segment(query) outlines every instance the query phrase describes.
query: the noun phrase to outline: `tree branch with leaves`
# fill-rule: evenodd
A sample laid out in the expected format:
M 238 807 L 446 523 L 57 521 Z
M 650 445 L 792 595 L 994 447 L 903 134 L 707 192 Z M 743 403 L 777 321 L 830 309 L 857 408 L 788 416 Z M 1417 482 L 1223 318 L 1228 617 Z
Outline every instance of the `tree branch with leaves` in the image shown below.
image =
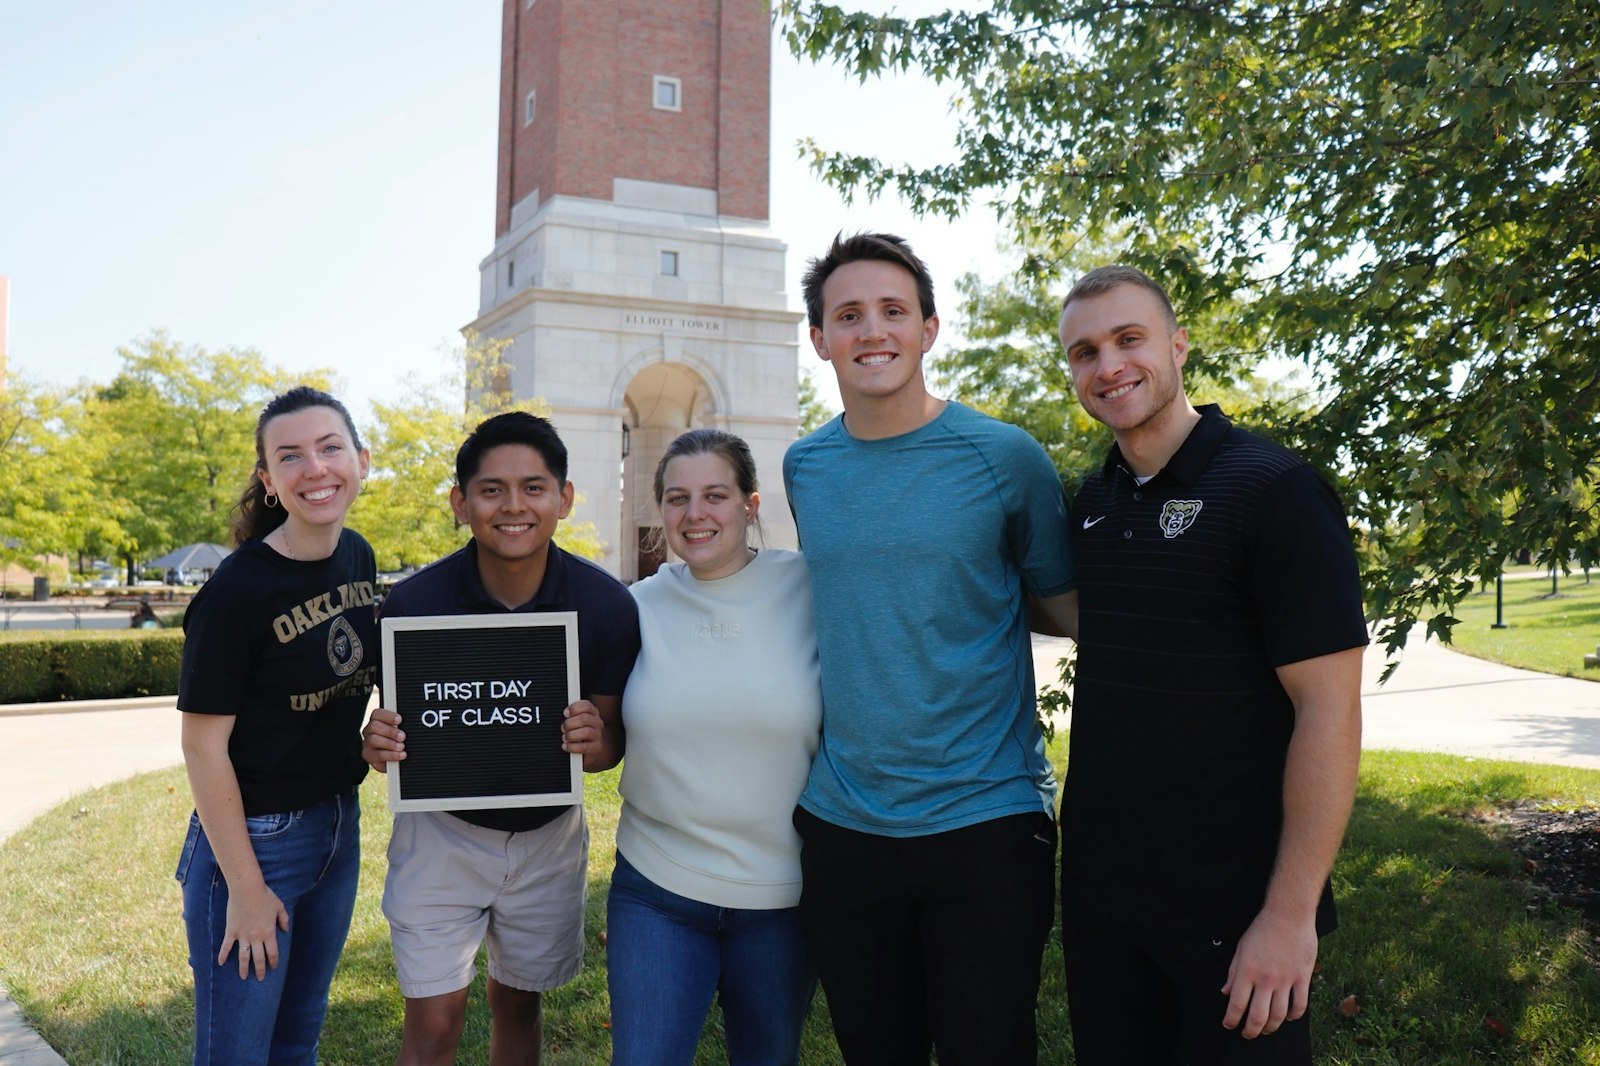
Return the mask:
M 955 216 L 977 202 L 994 205 L 1022 236 L 1074 234 L 1110 246 L 1165 284 L 1189 324 L 1223 310 L 1261 355 L 1298 361 L 1311 376 L 1310 404 L 1264 403 L 1238 414 L 1304 454 L 1338 482 L 1361 538 L 1368 609 L 1392 651 L 1418 619 L 1447 636 L 1452 606 L 1510 553 L 1529 548 L 1546 563 L 1592 565 L 1600 556 L 1593 496 L 1581 492 L 1600 460 L 1600 164 L 1595 141 L 1600 102 L 1600 10 L 1591 5 L 1502 0 L 1465 10 L 1443 0 L 1384 0 L 1360 5 L 1252 0 L 1183 3 L 1008 0 L 911 19 L 853 11 L 833 3 L 781 0 L 779 31 L 796 56 L 836 63 L 862 79 L 916 68 L 950 88 L 959 123 L 955 161 L 925 168 L 803 145 L 818 175 L 848 196 L 894 191 L 918 211 Z

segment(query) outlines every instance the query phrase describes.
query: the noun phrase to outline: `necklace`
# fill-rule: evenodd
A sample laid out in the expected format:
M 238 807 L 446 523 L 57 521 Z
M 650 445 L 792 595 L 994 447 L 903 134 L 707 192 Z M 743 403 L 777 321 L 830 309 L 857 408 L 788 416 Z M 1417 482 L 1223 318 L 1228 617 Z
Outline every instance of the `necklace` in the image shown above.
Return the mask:
M 298 561 L 298 557 L 293 550 L 289 540 L 286 524 L 279 527 L 280 539 L 289 558 L 293 561 Z

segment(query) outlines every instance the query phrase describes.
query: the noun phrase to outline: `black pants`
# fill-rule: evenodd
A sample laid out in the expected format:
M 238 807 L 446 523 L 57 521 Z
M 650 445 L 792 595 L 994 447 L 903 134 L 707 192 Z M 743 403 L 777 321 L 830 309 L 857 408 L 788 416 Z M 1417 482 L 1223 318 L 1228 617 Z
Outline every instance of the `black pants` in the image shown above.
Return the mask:
M 1055 825 L 1044 813 L 1009 816 L 944 833 L 908 838 L 877 836 L 835 826 L 799 808 L 794 821 L 803 839 L 801 920 L 831 1011 L 835 1032 L 846 1062 L 854 1066 L 926 1066 L 931 1045 L 937 1048 L 940 1066 L 1032 1066 L 1037 1060 L 1036 1005 L 1043 948 L 1054 918 Z
M 1248 1040 L 1221 1025 L 1229 998 L 1220 994 L 1242 929 L 1207 930 L 1183 923 L 1132 923 L 1109 915 L 1107 907 L 1092 907 L 1074 902 L 1069 895 L 1064 900 L 1062 934 L 1069 1011 L 1077 1066 L 1309 1066 L 1311 1060 L 1309 1014 L 1281 1026 L 1275 1033 Z

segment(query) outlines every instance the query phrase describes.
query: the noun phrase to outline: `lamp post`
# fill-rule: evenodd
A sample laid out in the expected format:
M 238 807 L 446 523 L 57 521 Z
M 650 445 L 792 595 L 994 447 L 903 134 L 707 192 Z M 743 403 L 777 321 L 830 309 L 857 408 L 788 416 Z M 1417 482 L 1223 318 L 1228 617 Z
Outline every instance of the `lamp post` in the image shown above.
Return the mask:
M 1501 568 L 1497 573 L 1496 578 L 1496 621 L 1491 625 L 1491 629 L 1503 629 L 1508 628 L 1503 620 L 1503 562 Z

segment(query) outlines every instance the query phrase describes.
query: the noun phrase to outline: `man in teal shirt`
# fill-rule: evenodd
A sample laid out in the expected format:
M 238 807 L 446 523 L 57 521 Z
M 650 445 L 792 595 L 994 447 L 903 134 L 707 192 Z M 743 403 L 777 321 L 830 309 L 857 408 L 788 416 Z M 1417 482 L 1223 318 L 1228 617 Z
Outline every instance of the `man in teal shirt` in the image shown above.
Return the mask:
M 1031 595 L 1064 631 L 1075 628 L 1074 582 L 1060 482 L 1042 448 L 1021 430 L 927 393 L 922 361 L 939 331 L 928 270 L 898 236 L 866 234 L 837 239 L 825 257 L 813 260 L 803 283 L 813 345 L 836 372 L 846 413 L 789 448 L 784 477 L 812 578 L 824 696 L 823 739 L 795 819 L 804 840 L 801 914 L 847 1063 L 924 1063 L 935 1046 L 942 1066 L 1036 1062 L 1035 1006 L 1042 949 L 1053 919 L 1055 828 L 1052 814 L 1055 784 L 1038 725 L 1026 603 Z

